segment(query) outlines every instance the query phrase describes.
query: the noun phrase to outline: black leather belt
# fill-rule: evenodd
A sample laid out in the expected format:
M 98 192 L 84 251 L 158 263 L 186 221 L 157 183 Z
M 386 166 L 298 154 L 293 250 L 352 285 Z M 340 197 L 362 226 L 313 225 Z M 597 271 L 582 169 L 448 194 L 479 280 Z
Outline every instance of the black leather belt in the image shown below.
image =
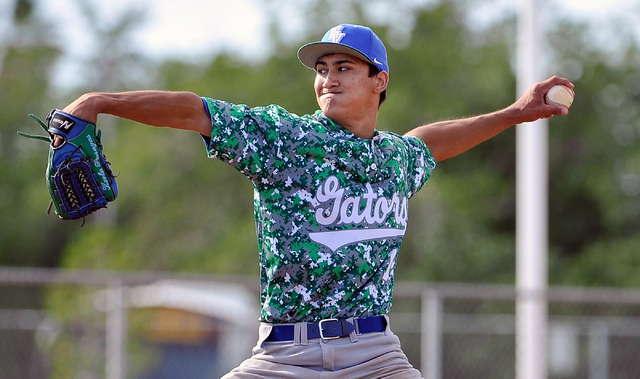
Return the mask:
M 354 318 L 352 322 L 345 319 L 326 319 L 316 323 L 307 323 L 307 339 L 321 338 L 326 340 L 339 338 L 348 336 L 354 331 L 358 334 L 362 334 L 385 331 L 386 327 L 386 320 L 384 316 L 374 316 L 362 318 Z M 273 325 L 272 330 L 266 341 L 271 342 L 293 341 L 295 337 L 294 333 L 295 329 L 295 325 L 291 324 L 285 325 Z

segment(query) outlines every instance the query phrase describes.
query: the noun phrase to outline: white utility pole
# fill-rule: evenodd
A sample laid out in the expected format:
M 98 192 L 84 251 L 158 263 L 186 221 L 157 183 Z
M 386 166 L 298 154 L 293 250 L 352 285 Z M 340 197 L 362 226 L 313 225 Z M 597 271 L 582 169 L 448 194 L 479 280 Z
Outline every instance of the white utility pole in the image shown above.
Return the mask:
M 547 379 L 547 304 L 548 206 L 548 124 L 546 120 L 516 126 L 517 159 L 516 186 L 517 205 L 516 218 L 516 285 L 517 293 L 516 316 L 516 379 Z M 544 79 L 545 54 L 545 35 L 543 23 L 544 0 L 520 0 L 518 27 L 518 54 L 517 95 L 521 96 L 531 85 Z

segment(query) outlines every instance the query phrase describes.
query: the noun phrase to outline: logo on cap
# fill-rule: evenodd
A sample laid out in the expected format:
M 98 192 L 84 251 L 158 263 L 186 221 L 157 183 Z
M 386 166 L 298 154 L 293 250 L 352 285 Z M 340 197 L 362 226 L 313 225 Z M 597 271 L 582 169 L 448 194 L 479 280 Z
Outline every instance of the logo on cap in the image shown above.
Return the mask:
M 347 35 L 341 31 L 345 28 L 341 25 L 333 28 L 328 38 L 329 41 L 335 43 L 340 43 L 342 39 Z

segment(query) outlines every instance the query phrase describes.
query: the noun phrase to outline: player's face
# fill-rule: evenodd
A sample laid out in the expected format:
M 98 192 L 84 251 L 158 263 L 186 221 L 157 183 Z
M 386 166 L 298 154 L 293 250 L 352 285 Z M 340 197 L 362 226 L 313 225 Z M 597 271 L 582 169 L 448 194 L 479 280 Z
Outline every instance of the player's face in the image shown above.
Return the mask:
M 362 118 L 371 111 L 372 104 L 377 109 L 379 98 L 379 92 L 376 92 L 376 77 L 369 77 L 369 65 L 360 59 L 346 54 L 331 54 L 319 58 L 315 65 L 316 76 L 314 85 L 317 101 L 323 113 L 341 126 L 346 127 Z

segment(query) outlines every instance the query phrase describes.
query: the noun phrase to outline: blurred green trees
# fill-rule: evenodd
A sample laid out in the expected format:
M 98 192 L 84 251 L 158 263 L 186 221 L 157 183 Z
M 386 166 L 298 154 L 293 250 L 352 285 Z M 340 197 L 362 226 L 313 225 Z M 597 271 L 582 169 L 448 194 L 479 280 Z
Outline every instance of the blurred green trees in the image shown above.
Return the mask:
M 247 64 L 226 53 L 199 64 L 182 61 L 147 62 L 126 49 L 127 30 L 135 27 L 135 17 L 125 17 L 113 28 L 96 33 L 113 58 L 107 66 L 106 57 L 94 56 L 92 82 L 70 93 L 58 93 L 50 85 L 50 69 L 60 54 L 59 46 L 39 36 L 46 27 L 33 17 L 24 0 L 14 16 L 14 32 L 3 42 L 0 78 L 0 264 L 134 270 L 179 271 L 257 275 L 257 254 L 250 183 L 229 166 L 207 159 L 199 136 L 190 133 L 150 128 L 108 116 L 100 116 L 99 125 L 107 136 L 105 152 L 119 176 L 120 196 L 108 209 L 88 218 L 86 226 L 44 215 L 48 200 L 43 177 L 47 144 L 17 138 L 16 130 L 34 131 L 39 128 L 25 116 L 32 112 L 44 117 L 51 107 L 61 107 L 85 90 L 122 90 L 146 87 L 171 90 L 184 90 L 253 106 L 277 103 L 298 114 L 309 113 L 317 108 L 312 90 L 313 72 L 302 67 L 294 56 L 298 45 L 318 37 L 329 27 L 345 20 L 338 14 L 330 14 L 320 22 L 308 23 L 310 29 L 295 42 L 283 37 L 274 22 L 273 32 L 279 54 L 255 64 Z M 550 32 L 548 73 L 566 76 L 576 84 L 577 96 L 569 117 L 550 119 L 550 281 L 554 284 L 616 286 L 640 286 L 633 267 L 637 266 L 640 239 L 636 236 L 640 221 L 640 101 L 640 58 L 637 41 L 630 39 L 618 49 L 619 59 L 611 59 L 611 52 L 593 44 L 582 24 Z M 434 281 L 513 283 L 515 271 L 515 132 L 514 128 L 462 155 L 439 164 L 430 183 L 411 201 L 411 221 L 400 258 L 398 279 Z M 485 29 L 471 29 L 465 22 L 469 5 L 461 0 L 443 0 L 418 9 L 407 22 L 415 25 L 405 43 L 388 43 L 391 77 L 388 100 L 381 109 L 377 128 L 402 133 L 419 124 L 491 111 L 505 106 L 514 100 L 515 17 L 507 17 Z M 340 3 L 350 17 L 349 21 L 370 24 L 385 41 L 398 38 L 392 26 L 371 16 L 369 2 L 353 0 Z M 315 9 L 331 1 L 309 2 L 309 21 Z M 124 79 L 133 72 L 139 80 Z

